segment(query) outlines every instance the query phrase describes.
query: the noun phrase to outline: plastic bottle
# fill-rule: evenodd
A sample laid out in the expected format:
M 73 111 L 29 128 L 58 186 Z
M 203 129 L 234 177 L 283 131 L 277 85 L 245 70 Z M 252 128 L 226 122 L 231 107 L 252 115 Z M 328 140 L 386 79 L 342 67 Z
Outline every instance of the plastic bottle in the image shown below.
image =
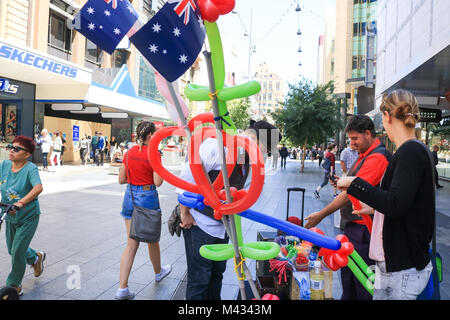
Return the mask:
M 310 272 L 310 288 L 311 294 L 310 299 L 313 300 L 324 300 L 324 274 L 321 267 L 321 262 L 317 260 L 314 263 L 314 267 Z
M 318 257 L 318 253 L 320 249 L 320 247 L 313 245 L 310 252 L 309 257 L 310 265 L 310 269 L 311 271 L 314 267 L 314 262 L 317 261 Z

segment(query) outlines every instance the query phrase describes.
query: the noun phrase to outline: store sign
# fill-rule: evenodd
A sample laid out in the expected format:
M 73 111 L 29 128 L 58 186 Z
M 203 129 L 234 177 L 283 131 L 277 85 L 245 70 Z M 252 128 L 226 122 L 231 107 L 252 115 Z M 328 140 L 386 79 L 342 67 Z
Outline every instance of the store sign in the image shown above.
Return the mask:
M 10 94 L 17 94 L 19 87 L 19 85 L 15 85 L 10 83 L 7 79 L 0 79 L 0 92 L 4 92 Z
M 157 130 L 163 128 L 164 128 L 164 122 L 160 121 L 155 121 L 152 123 L 154 123 Z
M 79 126 L 77 126 L 73 125 L 73 142 L 75 142 L 79 141 L 79 133 L 80 131 Z
M 77 69 L 46 58 L 44 58 L 38 55 L 6 45 L 0 45 L 0 58 L 4 58 L 12 61 L 31 66 L 35 68 L 62 75 L 72 78 L 76 78 L 77 74 Z
M 442 111 L 439 109 L 420 108 L 420 122 L 440 122 L 442 119 Z

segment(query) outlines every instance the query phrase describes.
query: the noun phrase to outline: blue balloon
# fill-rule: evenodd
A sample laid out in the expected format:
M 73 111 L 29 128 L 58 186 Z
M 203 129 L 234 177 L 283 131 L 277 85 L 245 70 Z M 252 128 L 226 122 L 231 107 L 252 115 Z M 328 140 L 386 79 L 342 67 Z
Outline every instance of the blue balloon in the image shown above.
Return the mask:
M 318 246 L 332 250 L 339 250 L 342 244 L 336 239 L 328 237 L 286 221 L 249 209 L 239 214 L 240 216 L 266 225 L 282 231 L 288 234 L 299 238 L 303 240 L 308 241 Z
M 336 239 L 331 238 L 312 231 L 289 222 L 249 209 L 239 214 L 240 216 L 263 224 L 282 231 L 290 235 L 295 236 L 301 239 L 312 243 L 318 246 L 332 250 L 339 250 L 342 244 Z M 188 207 L 201 210 L 206 206 L 203 204 L 204 196 L 190 192 L 184 192 L 183 194 L 178 196 L 178 201 L 182 204 Z

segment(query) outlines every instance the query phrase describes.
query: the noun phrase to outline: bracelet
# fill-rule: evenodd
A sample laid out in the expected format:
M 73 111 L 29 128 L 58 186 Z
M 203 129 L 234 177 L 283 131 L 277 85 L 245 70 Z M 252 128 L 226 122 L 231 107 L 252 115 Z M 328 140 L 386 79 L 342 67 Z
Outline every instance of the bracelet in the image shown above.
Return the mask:
M 20 201 L 16 201 L 21 204 L 22 204 L 22 207 L 25 207 L 25 203 L 21 200 L 18 200 Z

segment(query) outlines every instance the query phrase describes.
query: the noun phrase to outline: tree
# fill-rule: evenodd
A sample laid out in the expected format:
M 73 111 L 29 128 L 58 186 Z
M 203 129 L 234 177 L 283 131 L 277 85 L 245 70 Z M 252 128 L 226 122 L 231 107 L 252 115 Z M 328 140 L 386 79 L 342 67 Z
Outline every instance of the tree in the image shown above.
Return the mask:
M 328 137 L 333 136 L 335 132 L 343 127 L 343 123 L 340 117 L 339 106 L 333 99 L 333 81 L 323 85 L 315 85 L 310 81 L 303 78 L 297 84 L 289 85 L 289 91 L 286 100 L 282 104 L 283 108 L 271 112 L 271 115 L 286 140 L 295 146 L 302 146 L 303 152 L 301 171 L 304 172 L 304 163 L 307 145 L 313 145 L 325 141 Z
M 242 98 L 244 99 L 239 99 L 228 102 L 228 108 L 230 116 L 236 126 L 237 129 L 245 130 L 248 126 L 251 118 L 250 107 L 250 102 L 249 98 Z

